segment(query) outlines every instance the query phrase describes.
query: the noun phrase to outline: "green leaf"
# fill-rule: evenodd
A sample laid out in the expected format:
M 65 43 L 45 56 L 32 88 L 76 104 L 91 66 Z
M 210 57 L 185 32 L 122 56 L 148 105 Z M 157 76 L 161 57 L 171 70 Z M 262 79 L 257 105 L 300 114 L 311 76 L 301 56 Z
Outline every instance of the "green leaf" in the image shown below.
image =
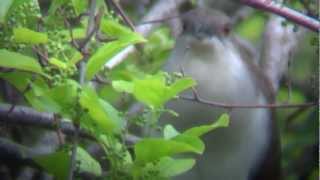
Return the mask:
M 142 163 L 151 162 L 159 159 L 166 156 L 170 156 L 181 153 L 189 152 L 200 153 L 197 148 L 195 148 L 192 146 L 183 142 L 181 142 L 173 140 L 168 140 L 157 138 L 147 138 L 140 141 L 135 144 L 134 150 L 136 157 L 136 162 L 138 163 Z
M 27 72 L 23 72 L 18 71 L 14 72 L 0 73 L 0 78 L 1 78 L 7 81 L 21 92 L 26 88 L 32 77 L 33 76 L 29 73 Z
M 58 151 L 51 154 L 41 155 L 33 158 L 33 160 L 46 170 L 48 173 L 54 175 L 56 179 L 60 180 L 64 180 L 67 179 L 70 159 L 68 152 L 64 151 Z
M 62 117 L 67 118 L 74 119 L 74 118 L 78 112 L 75 112 L 74 108 L 77 103 L 78 97 L 78 91 L 79 85 L 76 81 L 69 79 L 67 79 L 67 80 L 51 89 L 49 89 L 45 95 L 46 96 L 51 98 L 60 108 L 59 113 Z
M 175 159 L 168 157 L 162 157 L 156 166 L 157 168 L 160 172 L 160 176 L 165 177 L 171 177 L 176 176 L 185 172 L 191 169 L 195 164 L 195 160 L 193 159 Z
M 75 51 L 74 54 L 73 54 L 71 59 L 70 60 L 69 62 L 68 60 L 68 66 L 72 66 L 77 64 L 83 57 L 83 56 L 79 51 Z
M 32 76 L 30 73 L 24 72 L 12 72 L 8 73 L 0 73 L 0 78 L 4 79 L 17 88 L 20 92 L 24 92 L 24 95 L 26 99 L 30 104 L 30 105 L 38 111 L 45 112 L 60 113 L 64 111 L 69 109 L 62 108 L 62 106 L 51 97 L 52 90 L 50 90 L 46 82 L 40 77 L 36 77 L 32 82 Z M 26 88 L 29 84 L 30 86 L 29 91 L 25 92 Z M 63 99 L 66 99 L 70 98 L 70 94 L 68 94 L 68 97 L 63 97 Z M 64 91 L 61 95 L 62 96 L 67 94 Z
M 181 135 L 178 135 L 172 138 L 171 140 L 175 140 L 174 141 L 183 143 L 187 144 L 193 148 L 198 154 L 202 154 L 204 152 L 205 148 L 205 146 L 202 140 L 198 137 L 184 134 L 179 134 Z
M 108 19 L 102 19 L 100 28 L 102 32 L 109 36 L 114 37 L 118 39 L 126 39 L 129 37 L 136 39 L 141 42 L 145 42 L 146 41 L 144 37 L 137 33 L 132 31 L 132 30 L 127 27 L 120 24 L 114 20 Z
M 161 107 L 169 100 L 174 97 L 179 93 L 195 85 L 195 81 L 190 78 L 183 78 L 178 80 L 174 83 L 172 85 L 168 85 L 166 84 L 165 75 L 162 73 L 152 76 L 147 76 L 145 79 L 139 80 L 140 79 L 134 80 L 134 89 L 133 93 L 137 100 L 144 103 L 152 108 L 157 108 Z
M 185 135 L 187 135 L 199 137 L 215 129 L 222 127 L 227 127 L 229 124 L 229 116 L 228 114 L 224 114 L 220 116 L 219 119 L 210 125 L 205 125 L 192 128 L 189 129 L 182 133 Z
M 267 18 L 266 18 L 260 13 L 254 13 L 253 15 L 246 19 L 246 21 L 242 21 L 239 25 L 236 26 L 235 30 L 238 34 L 247 39 L 253 42 L 257 42 L 261 36 L 261 35 L 263 32 L 264 28 Z
M 46 43 L 48 42 L 48 39 L 47 34 L 39 32 L 34 31 L 27 28 L 14 28 L 13 31 L 14 38 L 16 42 L 21 43 L 35 44 Z
M 77 15 L 79 15 L 83 12 L 85 11 L 88 6 L 88 1 L 78 0 L 73 0 L 71 1 Z
M 164 132 L 163 130 L 164 136 L 165 139 L 170 139 L 180 134 L 173 126 L 169 124 L 170 125 L 166 125 L 164 128 Z
M 31 90 L 25 93 L 25 96 L 27 100 L 31 105 L 34 108 L 38 111 L 45 112 L 59 113 L 62 111 L 62 107 L 53 99 L 48 94 L 50 90 L 46 84 L 43 80 L 38 80 L 34 82 L 29 82 L 31 85 Z
M 61 150 L 50 154 L 40 155 L 33 158 L 33 160 L 46 170 L 50 174 L 54 175 L 55 179 L 63 180 L 67 179 L 69 169 L 70 159 L 70 150 L 69 152 L 65 150 Z M 81 147 L 77 147 L 77 151 L 76 158 L 79 172 L 87 172 L 99 176 L 101 175 L 101 167 L 99 163 L 89 154 L 82 148 Z
M 123 49 L 128 46 L 139 42 L 143 42 L 143 41 L 135 36 L 128 36 L 125 38 L 120 39 L 122 40 L 113 41 L 106 44 L 105 44 L 96 51 L 91 57 L 88 61 L 86 72 L 86 77 L 88 80 L 92 79 L 97 72 L 103 67 L 106 62 L 118 53 Z
M 191 87 L 196 85 L 196 82 L 191 78 L 183 78 L 181 79 L 180 79 L 173 83 L 170 87 L 170 94 L 168 94 L 172 97 L 175 96 L 179 93 Z
M 28 71 L 38 73 L 42 73 L 42 71 L 41 67 L 37 61 L 37 60 L 27 56 L 23 55 L 19 53 L 9 51 L 4 49 L 0 49 L 0 66 L 7 68 L 12 68 L 20 70 Z
M 116 81 L 112 81 L 112 86 L 115 90 L 119 92 L 123 92 L 132 93 L 134 88 L 134 84 L 131 82 L 120 80 Z
M 97 176 L 101 176 L 102 171 L 101 168 L 100 164 L 86 151 L 83 148 L 79 147 L 77 149 L 77 160 L 79 163 L 79 171 L 82 172 L 87 172 L 93 174 Z
M 55 66 L 60 69 L 67 69 L 68 68 L 68 64 L 58 59 L 54 58 L 50 58 L 49 61 L 49 63 Z
M 93 123 L 105 133 L 110 133 L 119 132 L 121 129 L 123 124 L 121 119 L 117 110 L 104 100 L 100 99 L 94 90 L 88 86 L 84 87 L 80 95 L 80 101 L 79 99 L 80 104 L 83 108 L 87 109 L 90 116 L 94 121 Z
M 7 13 L 10 8 L 11 5 L 13 1 L 11 0 L 1 0 L 0 3 L 0 24 L 3 23 L 4 23 L 6 16 Z

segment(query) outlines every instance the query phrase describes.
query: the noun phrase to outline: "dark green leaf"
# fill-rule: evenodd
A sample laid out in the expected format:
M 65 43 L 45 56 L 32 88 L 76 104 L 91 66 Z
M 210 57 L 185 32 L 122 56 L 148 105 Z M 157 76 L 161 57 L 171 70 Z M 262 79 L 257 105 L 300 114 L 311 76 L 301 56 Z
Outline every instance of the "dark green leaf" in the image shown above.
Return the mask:
M 13 1 L 11 0 L 1 0 L 0 3 L 0 24 L 3 23 L 4 23 L 6 16 L 7 13 Z
M 70 159 L 70 152 L 69 152 L 65 150 L 61 150 L 50 154 L 42 155 L 34 157 L 33 160 L 46 170 L 50 174 L 54 175 L 55 178 L 60 180 L 64 180 L 67 178 L 69 169 Z M 77 153 L 76 158 L 79 172 L 85 172 L 93 174 L 99 176 L 101 175 L 101 168 L 99 163 L 89 154 L 82 148 L 81 147 L 77 147 Z
M 59 180 L 63 180 L 67 179 L 68 172 L 70 159 L 68 152 L 64 151 L 60 151 L 50 154 L 38 156 L 33 158 L 33 160 L 46 170 L 49 173 L 53 175 Z

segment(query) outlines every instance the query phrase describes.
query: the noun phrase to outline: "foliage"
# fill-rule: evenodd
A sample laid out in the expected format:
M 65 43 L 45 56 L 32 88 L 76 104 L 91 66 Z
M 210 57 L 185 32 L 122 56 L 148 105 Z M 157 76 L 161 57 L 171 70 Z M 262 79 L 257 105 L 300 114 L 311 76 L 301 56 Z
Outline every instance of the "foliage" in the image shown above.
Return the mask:
M 89 8 L 87 1 L 71 0 L 54 0 L 45 14 L 36 0 L 14 0 L 10 1 L 1 1 L 0 6 L 2 10 L 0 16 L 2 32 L 0 38 L 0 65 L 2 70 L 9 71 L 0 73 L 0 78 L 8 82 L 23 94 L 28 105 L 41 112 L 55 113 L 62 120 L 71 121 L 76 124 L 80 124 L 81 128 L 89 132 L 103 149 L 105 158 L 96 161 L 84 148 L 78 145 L 76 157 L 76 173 L 86 172 L 98 177 L 117 179 L 165 179 L 178 175 L 191 169 L 196 162 L 191 158 L 175 158 L 176 155 L 191 152 L 200 155 L 206 148 L 200 137 L 203 133 L 207 133 L 219 127 L 227 127 L 229 118 L 225 115 L 212 124 L 192 128 L 182 133 L 178 133 L 170 124 L 166 126 L 163 137 L 144 137 L 134 144 L 133 153 L 123 139 L 130 133 L 126 125 L 125 111 L 119 110 L 110 102 L 99 93 L 103 87 L 105 95 L 115 92 L 132 94 L 136 100 L 145 104 L 148 108 L 146 111 L 153 116 L 141 116 L 146 126 L 152 122 L 157 127 L 157 120 L 162 112 L 171 111 L 165 109 L 165 103 L 174 98 L 181 92 L 195 85 L 195 81 L 188 77 L 178 78 L 173 78 L 168 74 L 161 72 L 153 74 L 146 74 L 133 65 L 127 64 L 124 69 L 116 69 L 106 73 L 103 65 L 120 51 L 130 45 L 148 42 L 143 37 L 120 23 L 118 18 L 108 11 L 103 1 L 97 1 L 96 14 L 101 16 L 100 22 L 94 22 L 100 25 L 95 29 L 108 41 L 102 41 L 95 36 L 86 41 L 89 17 L 77 18 Z M 64 179 L 68 176 L 72 143 L 68 141 L 53 153 L 34 156 L 32 160 L 57 179 Z M 150 42 L 144 50 L 149 55 L 144 58 L 153 58 L 159 68 L 159 62 L 157 58 L 161 56 L 162 62 L 173 43 L 170 38 L 167 30 L 159 30 L 149 37 Z M 104 78 L 111 73 L 111 84 L 98 86 L 89 81 L 99 76 Z M 78 78 L 85 73 L 86 80 L 84 84 L 79 83 Z M 105 163 L 106 160 L 111 166 L 104 170 L 99 163 Z M 79 66 L 81 62 L 86 62 L 84 71 L 80 70 Z M 153 54 L 158 47 L 162 48 L 157 54 Z M 112 98 L 120 99 L 119 95 Z M 89 48 L 84 52 L 85 46 Z
M 200 136 L 220 128 L 228 127 L 230 117 L 225 113 L 211 124 L 195 127 L 179 132 L 169 123 L 162 129 L 163 136 L 158 137 L 147 134 L 135 142 L 126 143 L 126 137 L 137 132 L 130 130 L 129 125 L 142 127 L 151 132 L 159 130 L 158 120 L 161 114 L 167 112 L 176 115 L 172 110 L 164 108 L 167 102 L 174 99 L 182 92 L 196 85 L 195 81 L 189 77 L 179 77 L 159 71 L 159 68 L 167 57 L 174 43 L 168 29 L 164 27 L 158 28 L 146 38 L 128 28 L 122 21 L 121 17 L 110 11 L 102 0 L 96 0 L 95 35 L 87 40 L 88 34 L 89 18 L 87 14 L 90 4 L 88 0 L 53 0 L 48 7 L 40 7 L 37 0 L 0 0 L 0 78 L 16 88 L 24 96 L 24 101 L 19 103 L 26 104 L 38 111 L 52 113 L 58 116 L 60 120 L 80 124 L 81 129 L 89 133 L 103 150 L 103 157 L 99 158 L 93 157 L 86 148 L 87 143 L 83 138 L 77 148 L 76 161 L 76 173 L 88 173 L 102 179 L 132 180 L 169 179 L 190 170 L 196 163 L 195 157 L 202 154 L 205 150 L 205 145 Z M 281 127 L 284 155 L 284 166 L 289 168 L 292 157 L 296 157 L 302 153 L 301 147 L 316 143 L 314 119 L 318 116 L 314 109 L 303 113 L 293 123 L 293 132 L 286 129 L 286 118 L 292 114 L 294 110 L 278 111 Z M 68 141 L 53 153 L 34 156 L 32 160 L 57 179 L 66 179 L 69 169 L 72 142 Z M 263 13 L 254 12 L 250 17 L 236 26 L 235 31 L 252 42 L 258 44 L 266 22 L 266 17 Z M 132 45 L 136 45 L 142 55 L 132 55 L 122 64 L 111 70 L 104 68 L 104 64 L 125 48 Z M 138 115 L 137 120 L 131 121 L 128 114 L 130 104 L 140 102 L 146 107 L 143 113 Z M 290 102 L 303 102 L 309 98 L 301 89 L 295 88 L 291 93 Z M 305 46 L 303 52 L 298 57 L 296 68 L 311 62 L 301 60 L 317 49 L 319 44 L 312 48 Z M 284 1 L 300 10 L 310 6 L 308 13 L 318 15 L 311 3 L 306 4 L 301 1 Z M 316 65 L 312 65 L 305 70 L 297 70 L 299 77 L 305 77 L 308 71 L 313 72 Z M 282 102 L 287 99 L 287 90 L 283 87 L 278 95 L 278 100 Z M 85 76 L 85 83 L 79 83 L 80 76 Z M 102 84 L 97 83 L 99 78 L 107 81 Z M 85 64 L 85 69 L 80 68 L 81 63 Z M 185 157 L 185 153 L 193 156 Z M 293 177 L 296 173 L 290 172 Z

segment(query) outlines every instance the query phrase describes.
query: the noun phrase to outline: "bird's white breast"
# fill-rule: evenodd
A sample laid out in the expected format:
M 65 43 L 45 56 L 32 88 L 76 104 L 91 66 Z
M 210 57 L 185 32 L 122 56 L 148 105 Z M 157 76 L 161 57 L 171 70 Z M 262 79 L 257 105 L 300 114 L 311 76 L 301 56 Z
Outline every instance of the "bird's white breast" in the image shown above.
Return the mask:
M 182 37 L 177 42 L 176 46 L 164 69 L 170 72 L 174 71 L 178 71 L 182 68 L 185 74 L 194 78 L 198 84 L 196 88 L 201 97 L 209 100 L 231 104 L 262 104 L 266 103 L 262 93 L 257 90 L 250 74 L 246 66 L 241 59 L 241 57 L 237 51 L 228 40 L 223 42 L 218 39 L 214 38 L 205 41 L 199 44 L 193 39 L 189 37 Z M 249 172 L 256 165 L 266 149 L 268 138 L 267 126 L 270 118 L 268 110 L 264 109 L 234 109 L 230 110 L 231 120 L 229 128 L 220 129 L 208 134 L 204 137 L 206 145 L 206 152 L 198 159 L 197 164 L 192 171 L 181 177 L 181 179 L 222 180 L 247 180 Z M 168 107 L 173 109 L 181 115 L 176 119 L 172 117 L 166 116 L 161 119 L 164 123 L 170 123 L 181 130 L 198 125 L 210 123 L 222 113 L 227 111 L 223 109 L 215 108 L 193 102 L 179 100 L 168 103 Z M 191 91 L 185 93 L 191 96 Z

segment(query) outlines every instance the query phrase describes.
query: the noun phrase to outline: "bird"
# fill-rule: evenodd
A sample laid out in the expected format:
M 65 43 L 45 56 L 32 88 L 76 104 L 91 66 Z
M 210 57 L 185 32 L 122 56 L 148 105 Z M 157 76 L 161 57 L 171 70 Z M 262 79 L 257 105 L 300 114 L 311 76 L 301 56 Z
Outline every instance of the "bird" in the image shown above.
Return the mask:
M 207 100 L 233 105 L 265 105 L 275 103 L 274 92 L 268 79 L 261 70 L 255 54 L 245 46 L 242 39 L 232 33 L 232 24 L 230 18 L 218 10 L 201 7 L 197 7 L 181 15 L 182 27 L 182 33 L 176 40 L 175 45 L 162 70 L 170 73 L 177 72 L 182 72 L 184 76 L 191 76 L 197 83 L 194 91 L 190 90 L 183 92 L 181 96 L 192 96 L 196 93 Z M 281 157 L 279 135 L 277 124 L 274 119 L 274 109 L 262 108 L 226 108 L 213 107 L 193 101 L 193 102 L 177 99 L 167 103 L 166 107 L 178 113 L 178 117 L 167 114 L 160 117 L 161 125 L 171 124 L 179 130 L 182 130 L 213 122 L 222 114 L 227 112 L 230 116 L 230 122 L 229 127 L 215 130 L 207 134 L 203 137 L 206 147 L 204 154 L 198 157 L 196 165 L 188 172 L 175 179 L 194 180 L 276 180 L 281 179 L 280 161 Z

